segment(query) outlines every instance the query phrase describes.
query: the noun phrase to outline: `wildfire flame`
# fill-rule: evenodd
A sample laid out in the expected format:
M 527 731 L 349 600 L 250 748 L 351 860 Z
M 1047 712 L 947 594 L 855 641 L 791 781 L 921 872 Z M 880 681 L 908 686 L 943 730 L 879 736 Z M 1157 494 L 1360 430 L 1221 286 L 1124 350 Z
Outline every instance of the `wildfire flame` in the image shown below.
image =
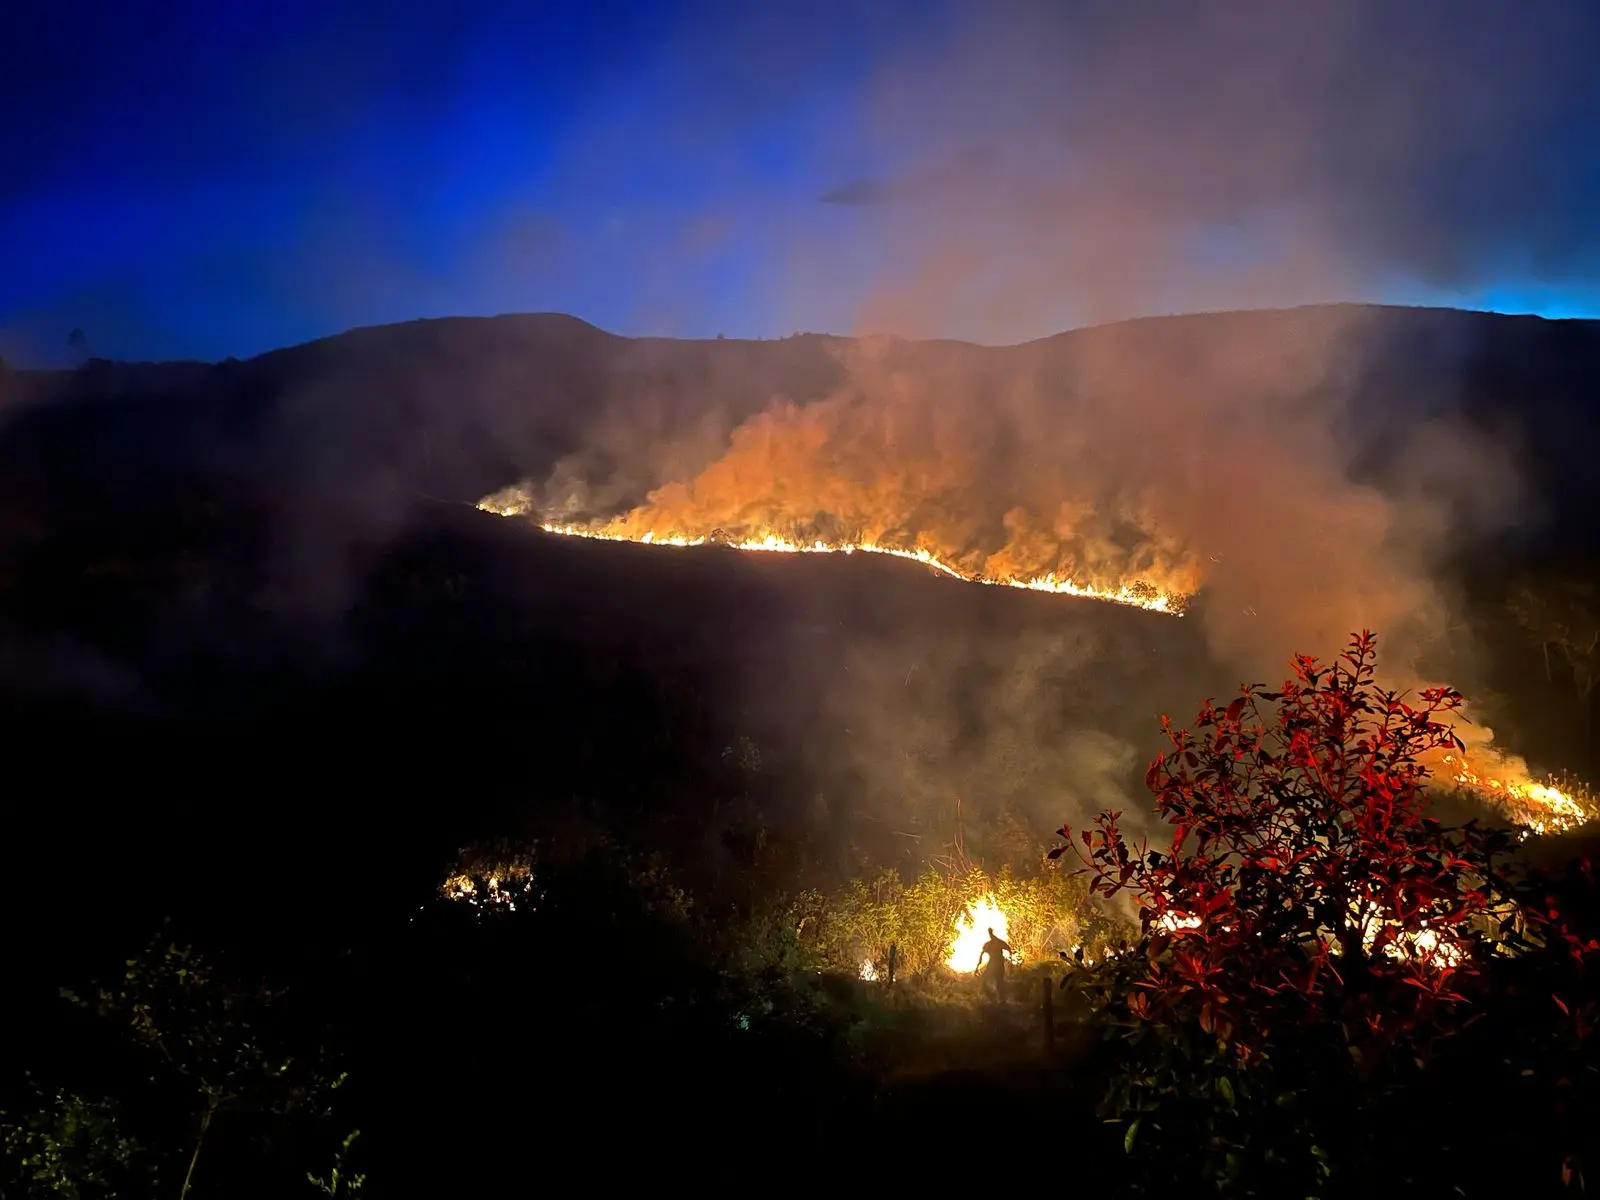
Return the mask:
M 915 562 L 954 579 L 992 586 L 1002 586 L 1110 602 L 1181 617 L 1187 598 L 1158 591 L 1149 585 L 1134 583 L 1113 589 L 1096 587 L 1051 574 L 1025 578 L 992 578 L 970 574 L 942 560 L 925 548 L 907 548 L 871 543 L 797 542 L 770 532 L 759 537 L 733 539 L 648 530 L 636 535 L 615 524 L 593 528 L 540 522 L 541 530 L 562 536 L 680 548 L 716 545 L 735 550 L 795 554 L 863 553 L 880 554 Z M 518 511 L 497 507 L 485 499 L 477 507 L 504 516 L 521 515 Z
M 740 551 L 795 554 L 866 553 L 884 555 L 918 563 L 953 579 L 992 586 L 1000 586 L 1103 601 L 1181 617 L 1190 596 L 1161 590 L 1142 582 L 1102 588 L 1055 575 L 990 577 L 963 570 L 924 547 L 904 547 L 872 542 L 795 541 L 772 531 L 731 538 L 717 531 L 705 535 L 652 529 L 638 530 L 625 518 L 590 526 L 538 521 L 542 531 L 559 536 L 680 548 L 714 545 Z M 1457 757 L 1444 758 L 1456 785 L 1473 790 L 1489 805 L 1502 811 L 1528 833 L 1543 835 L 1571 830 L 1588 819 L 1587 811 L 1573 796 L 1554 785 L 1513 777 L 1502 778 L 1476 772 Z M 507 517 L 533 517 L 526 491 L 513 488 L 483 498 L 477 505 L 480 510 Z
M 1450 970 L 1459 966 L 1464 958 L 1464 952 L 1458 943 L 1442 940 L 1436 930 L 1424 928 L 1414 932 L 1404 932 L 1385 945 L 1385 953 L 1394 958 L 1410 958 L 1439 970 Z M 1367 943 L 1369 949 L 1376 936 L 1375 930 Z
M 978 967 L 983 948 L 989 939 L 989 929 L 1001 940 L 1006 940 L 1008 935 L 1008 919 L 992 894 L 987 894 L 968 903 L 955 922 L 954 937 L 945 965 L 955 972 L 970 973 Z
M 1424 927 L 1414 931 L 1399 930 L 1384 944 L 1383 953 L 1389 957 L 1412 960 L 1437 970 L 1446 971 L 1458 967 L 1464 959 L 1464 952 L 1459 942 L 1443 939 L 1435 929 Z M 1175 935 L 1200 928 L 1203 922 L 1197 916 L 1169 911 L 1160 915 L 1153 924 L 1155 929 L 1163 934 Z M 1382 929 L 1395 923 L 1382 920 L 1369 911 L 1365 918 L 1361 917 L 1359 908 L 1352 908 L 1352 918 L 1361 926 L 1363 946 L 1369 951 L 1373 950 Z M 1339 941 L 1331 935 L 1325 935 L 1325 942 L 1336 954 L 1339 950 Z M 1222 929 L 1232 929 L 1231 925 L 1224 924 Z
M 540 897 L 536 892 L 532 858 L 528 853 L 495 849 L 467 848 L 439 887 L 440 895 L 446 900 L 468 904 L 481 912 L 516 912 L 521 905 L 532 909 Z
M 1542 835 L 1567 831 L 1584 823 L 1590 816 L 1576 798 L 1551 784 L 1501 779 L 1478 774 L 1459 756 L 1449 755 L 1442 759 L 1454 783 L 1476 792 L 1528 831 Z
M 473 878 L 465 874 L 456 874 L 446 879 L 441 888 L 441 895 L 448 900 L 464 902 L 478 908 L 502 908 L 507 911 L 516 911 L 518 897 L 528 898 L 532 891 L 532 879 L 527 876 L 505 879 L 497 875 L 487 876 L 481 888 Z

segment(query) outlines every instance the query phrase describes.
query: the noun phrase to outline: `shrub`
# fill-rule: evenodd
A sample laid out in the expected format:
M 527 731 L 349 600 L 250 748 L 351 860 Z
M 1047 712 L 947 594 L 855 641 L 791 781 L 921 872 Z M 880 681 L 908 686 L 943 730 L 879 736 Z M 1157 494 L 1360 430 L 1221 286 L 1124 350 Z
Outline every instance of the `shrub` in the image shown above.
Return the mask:
M 1515 883 L 1500 869 L 1512 842 L 1506 831 L 1443 826 L 1427 812 L 1428 757 L 1460 746 L 1448 720 L 1462 699 L 1449 689 L 1429 689 L 1411 702 L 1375 684 L 1376 639 L 1363 633 L 1331 667 L 1301 655 L 1281 692 L 1249 687 L 1226 707 L 1206 702 L 1189 730 L 1163 723 L 1170 747 L 1147 772 L 1158 816 L 1171 828 L 1170 842 L 1134 845 L 1121 833 L 1118 813 L 1103 813 L 1091 830 L 1060 830 L 1083 863 L 1093 894 L 1131 896 L 1140 910 L 1141 932 L 1133 953 L 1115 958 L 1094 975 L 1089 995 L 1121 1045 L 1120 1066 L 1104 1105 L 1107 1115 L 1126 1122 L 1125 1146 L 1138 1154 L 1153 1185 L 1170 1189 L 1175 1173 L 1242 1194 L 1318 1195 L 1400 1183 L 1363 1177 L 1374 1162 L 1416 1160 L 1406 1127 L 1377 1118 L 1424 1073 L 1436 1048 L 1472 1022 L 1472 1000 L 1487 993 L 1498 958 L 1550 944 L 1585 951 L 1560 925 L 1554 908 L 1517 908 Z M 1436 1174 L 1439 1163 L 1412 1161 L 1407 1170 Z

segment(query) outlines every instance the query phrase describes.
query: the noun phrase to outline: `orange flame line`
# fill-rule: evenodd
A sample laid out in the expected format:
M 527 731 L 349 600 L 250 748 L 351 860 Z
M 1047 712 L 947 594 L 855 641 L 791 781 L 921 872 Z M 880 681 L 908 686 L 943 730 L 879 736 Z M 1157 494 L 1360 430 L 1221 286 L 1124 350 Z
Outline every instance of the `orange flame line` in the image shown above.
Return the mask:
M 957 580 L 989 586 L 1001 586 L 1104 601 L 1181 618 L 1187 597 L 1144 591 L 1126 586 L 1113 590 L 1080 583 L 1051 574 L 1028 579 L 982 577 L 965 572 L 923 549 L 909 549 L 870 543 L 797 543 L 771 534 L 759 539 L 727 541 L 650 531 L 638 536 L 606 530 L 540 522 L 540 528 L 552 534 L 596 540 L 685 548 L 713 545 L 744 551 L 800 554 L 867 553 L 884 555 L 916 562 Z M 481 509 L 507 516 L 523 515 L 513 510 L 500 510 L 480 504 Z

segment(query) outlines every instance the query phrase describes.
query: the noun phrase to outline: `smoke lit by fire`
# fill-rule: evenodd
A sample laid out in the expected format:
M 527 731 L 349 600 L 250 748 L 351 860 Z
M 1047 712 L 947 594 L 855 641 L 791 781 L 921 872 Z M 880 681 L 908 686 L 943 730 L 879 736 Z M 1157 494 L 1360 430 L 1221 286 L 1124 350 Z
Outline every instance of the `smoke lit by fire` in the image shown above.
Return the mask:
M 596 493 L 590 478 L 598 468 L 584 460 L 563 461 L 547 481 L 514 487 L 484 499 L 479 506 L 500 513 L 532 516 L 553 532 L 680 546 L 717 542 L 748 549 L 795 552 L 872 552 L 907 558 L 954 578 L 1105 600 L 1163 612 L 1180 612 L 1201 581 L 1200 549 L 1168 533 L 1156 495 L 1126 472 L 1108 489 L 1103 457 L 1092 443 L 1047 446 L 1020 431 L 999 435 L 984 405 L 969 403 L 986 385 L 964 367 L 940 374 L 940 387 L 952 390 L 951 403 L 938 403 L 922 381 L 901 376 L 890 351 L 869 341 L 838 352 L 854 383 L 825 398 L 802 404 L 780 399 L 733 429 L 720 453 L 666 463 L 642 503 L 618 514 L 622 493 Z M 650 474 L 619 466 L 632 479 Z

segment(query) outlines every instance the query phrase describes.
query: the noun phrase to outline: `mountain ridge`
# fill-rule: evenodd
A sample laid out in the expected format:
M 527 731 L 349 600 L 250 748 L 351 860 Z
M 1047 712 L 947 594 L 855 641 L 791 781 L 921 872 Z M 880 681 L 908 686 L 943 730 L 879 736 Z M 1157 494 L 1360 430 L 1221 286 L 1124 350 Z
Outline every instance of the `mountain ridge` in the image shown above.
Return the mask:
M 549 334 L 558 332 L 616 342 L 681 345 L 723 344 L 766 345 L 807 340 L 826 342 L 886 342 L 915 345 L 948 345 L 990 350 L 1011 350 L 1115 330 L 1142 330 L 1186 324 L 1307 314 L 1431 314 L 1494 323 L 1529 325 L 1600 327 L 1600 317 L 1551 317 L 1529 313 L 1510 313 L 1436 305 L 1413 305 L 1357 301 L 1329 301 L 1276 307 L 1215 309 L 1181 313 L 1148 314 L 1069 328 L 1014 342 L 982 342 L 958 337 L 868 333 L 857 334 L 810 331 L 764 337 L 689 337 L 660 334 L 627 334 L 608 329 L 573 314 L 556 311 L 511 312 L 488 315 L 442 315 L 356 326 L 242 357 L 229 355 L 219 359 L 159 358 L 120 359 L 96 357 L 77 367 L 9 367 L 13 375 L 60 378 L 105 365 L 133 371 L 163 368 L 179 370 L 270 361 L 302 351 L 350 346 L 380 338 L 436 331 L 461 331 L 474 327 L 508 332 Z

